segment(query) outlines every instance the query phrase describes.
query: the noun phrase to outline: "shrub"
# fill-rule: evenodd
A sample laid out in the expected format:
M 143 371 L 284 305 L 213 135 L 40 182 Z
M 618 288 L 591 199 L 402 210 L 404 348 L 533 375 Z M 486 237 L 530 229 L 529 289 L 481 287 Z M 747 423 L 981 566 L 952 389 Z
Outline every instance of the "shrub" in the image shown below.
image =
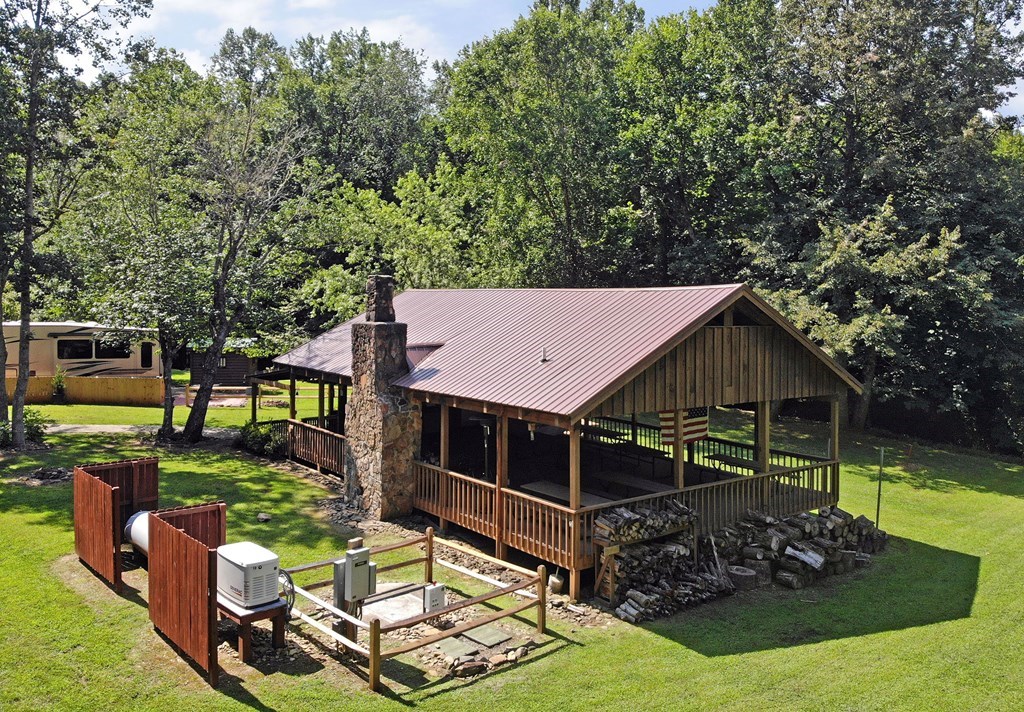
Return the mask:
M 252 453 L 274 459 L 284 459 L 287 450 L 286 436 L 273 428 L 269 424 L 251 423 L 245 424 L 240 430 L 239 436 L 236 440 L 236 445 L 241 448 Z
M 26 407 L 24 411 L 25 432 L 27 441 L 39 443 L 42 442 L 45 432 L 47 426 L 55 422 L 51 419 L 47 418 L 39 411 L 35 409 Z M 12 428 L 10 422 L 0 423 L 0 447 L 10 447 L 13 441 Z

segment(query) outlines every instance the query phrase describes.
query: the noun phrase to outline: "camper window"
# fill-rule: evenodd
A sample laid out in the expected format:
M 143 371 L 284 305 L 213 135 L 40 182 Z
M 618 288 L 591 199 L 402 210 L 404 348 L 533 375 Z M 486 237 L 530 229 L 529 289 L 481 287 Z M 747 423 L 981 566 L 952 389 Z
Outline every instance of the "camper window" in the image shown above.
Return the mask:
M 92 345 L 92 341 L 88 339 L 62 339 L 57 341 L 57 358 L 63 360 L 91 359 L 93 354 Z
M 131 351 L 130 346 L 126 345 L 107 344 L 102 342 L 96 342 L 95 349 L 97 359 L 126 359 L 130 357 Z
M 143 342 L 141 346 L 141 367 L 144 369 L 150 369 L 153 365 L 153 343 L 149 342 Z

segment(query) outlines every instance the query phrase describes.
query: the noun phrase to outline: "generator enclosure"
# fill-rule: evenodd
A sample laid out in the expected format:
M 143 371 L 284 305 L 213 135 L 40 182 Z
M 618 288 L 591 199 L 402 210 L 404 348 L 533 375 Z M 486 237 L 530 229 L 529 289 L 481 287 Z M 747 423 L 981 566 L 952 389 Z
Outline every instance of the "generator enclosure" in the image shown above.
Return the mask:
M 218 553 L 217 581 L 218 593 L 243 607 L 250 608 L 273 602 L 279 599 L 278 586 L 279 558 L 276 554 L 252 542 L 240 542 L 221 546 L 217 549 Z
M 442 608 L 446 605 L 446 592 L 445 585 L 440 583 L 434 583 L 426 586 L 423 590 L 423 595 L 424 613 L 429 613 L 435 610 Z

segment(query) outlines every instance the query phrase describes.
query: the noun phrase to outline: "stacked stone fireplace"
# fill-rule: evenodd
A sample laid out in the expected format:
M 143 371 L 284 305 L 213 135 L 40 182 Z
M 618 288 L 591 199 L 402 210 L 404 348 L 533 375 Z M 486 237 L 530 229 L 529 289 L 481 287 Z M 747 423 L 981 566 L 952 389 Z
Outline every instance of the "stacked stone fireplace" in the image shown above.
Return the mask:
M 407 324 L 396 322 L 393 303 L 394 283 L 390 276 L 371 276 L 368 282 L 366 322 L 353 323 L 351 329 L 352 369 L 353 376 L 352 393 L 346 405 L 346 446 L 345 473 L 350 495 L 361 496 L 363 506 L 381 520 L 407 514 L 412 510 L 414 488 L 411 466 L 415 453 L 419 451 L 420 409 L 409 402 L 402 390 L 390 385 L 409 371 L 406 354 Z

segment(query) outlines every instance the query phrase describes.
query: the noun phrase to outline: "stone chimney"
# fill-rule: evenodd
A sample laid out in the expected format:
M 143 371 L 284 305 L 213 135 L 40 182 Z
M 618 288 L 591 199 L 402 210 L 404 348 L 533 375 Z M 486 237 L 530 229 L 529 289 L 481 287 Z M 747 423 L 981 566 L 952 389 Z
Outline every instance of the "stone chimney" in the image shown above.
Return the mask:
M 361 496 L 363 506 L 379 518 L 385 519 L 411 512 L 413 498 L 412 459 L 419 448 L 420 428 L 420 408 L 410 405 L 400 390 L 390 384 L 409 371 L 406 358 L 407 324 L 396 322 L 393 301 L 394 282 L 392 277 L 375 275 L 367 283 L 366 323 L 353 323 L 351 329 L 352 368 L 353 378 L 352 393 L 346 405 L 346 445 L 345 474 L 349 495 Z

